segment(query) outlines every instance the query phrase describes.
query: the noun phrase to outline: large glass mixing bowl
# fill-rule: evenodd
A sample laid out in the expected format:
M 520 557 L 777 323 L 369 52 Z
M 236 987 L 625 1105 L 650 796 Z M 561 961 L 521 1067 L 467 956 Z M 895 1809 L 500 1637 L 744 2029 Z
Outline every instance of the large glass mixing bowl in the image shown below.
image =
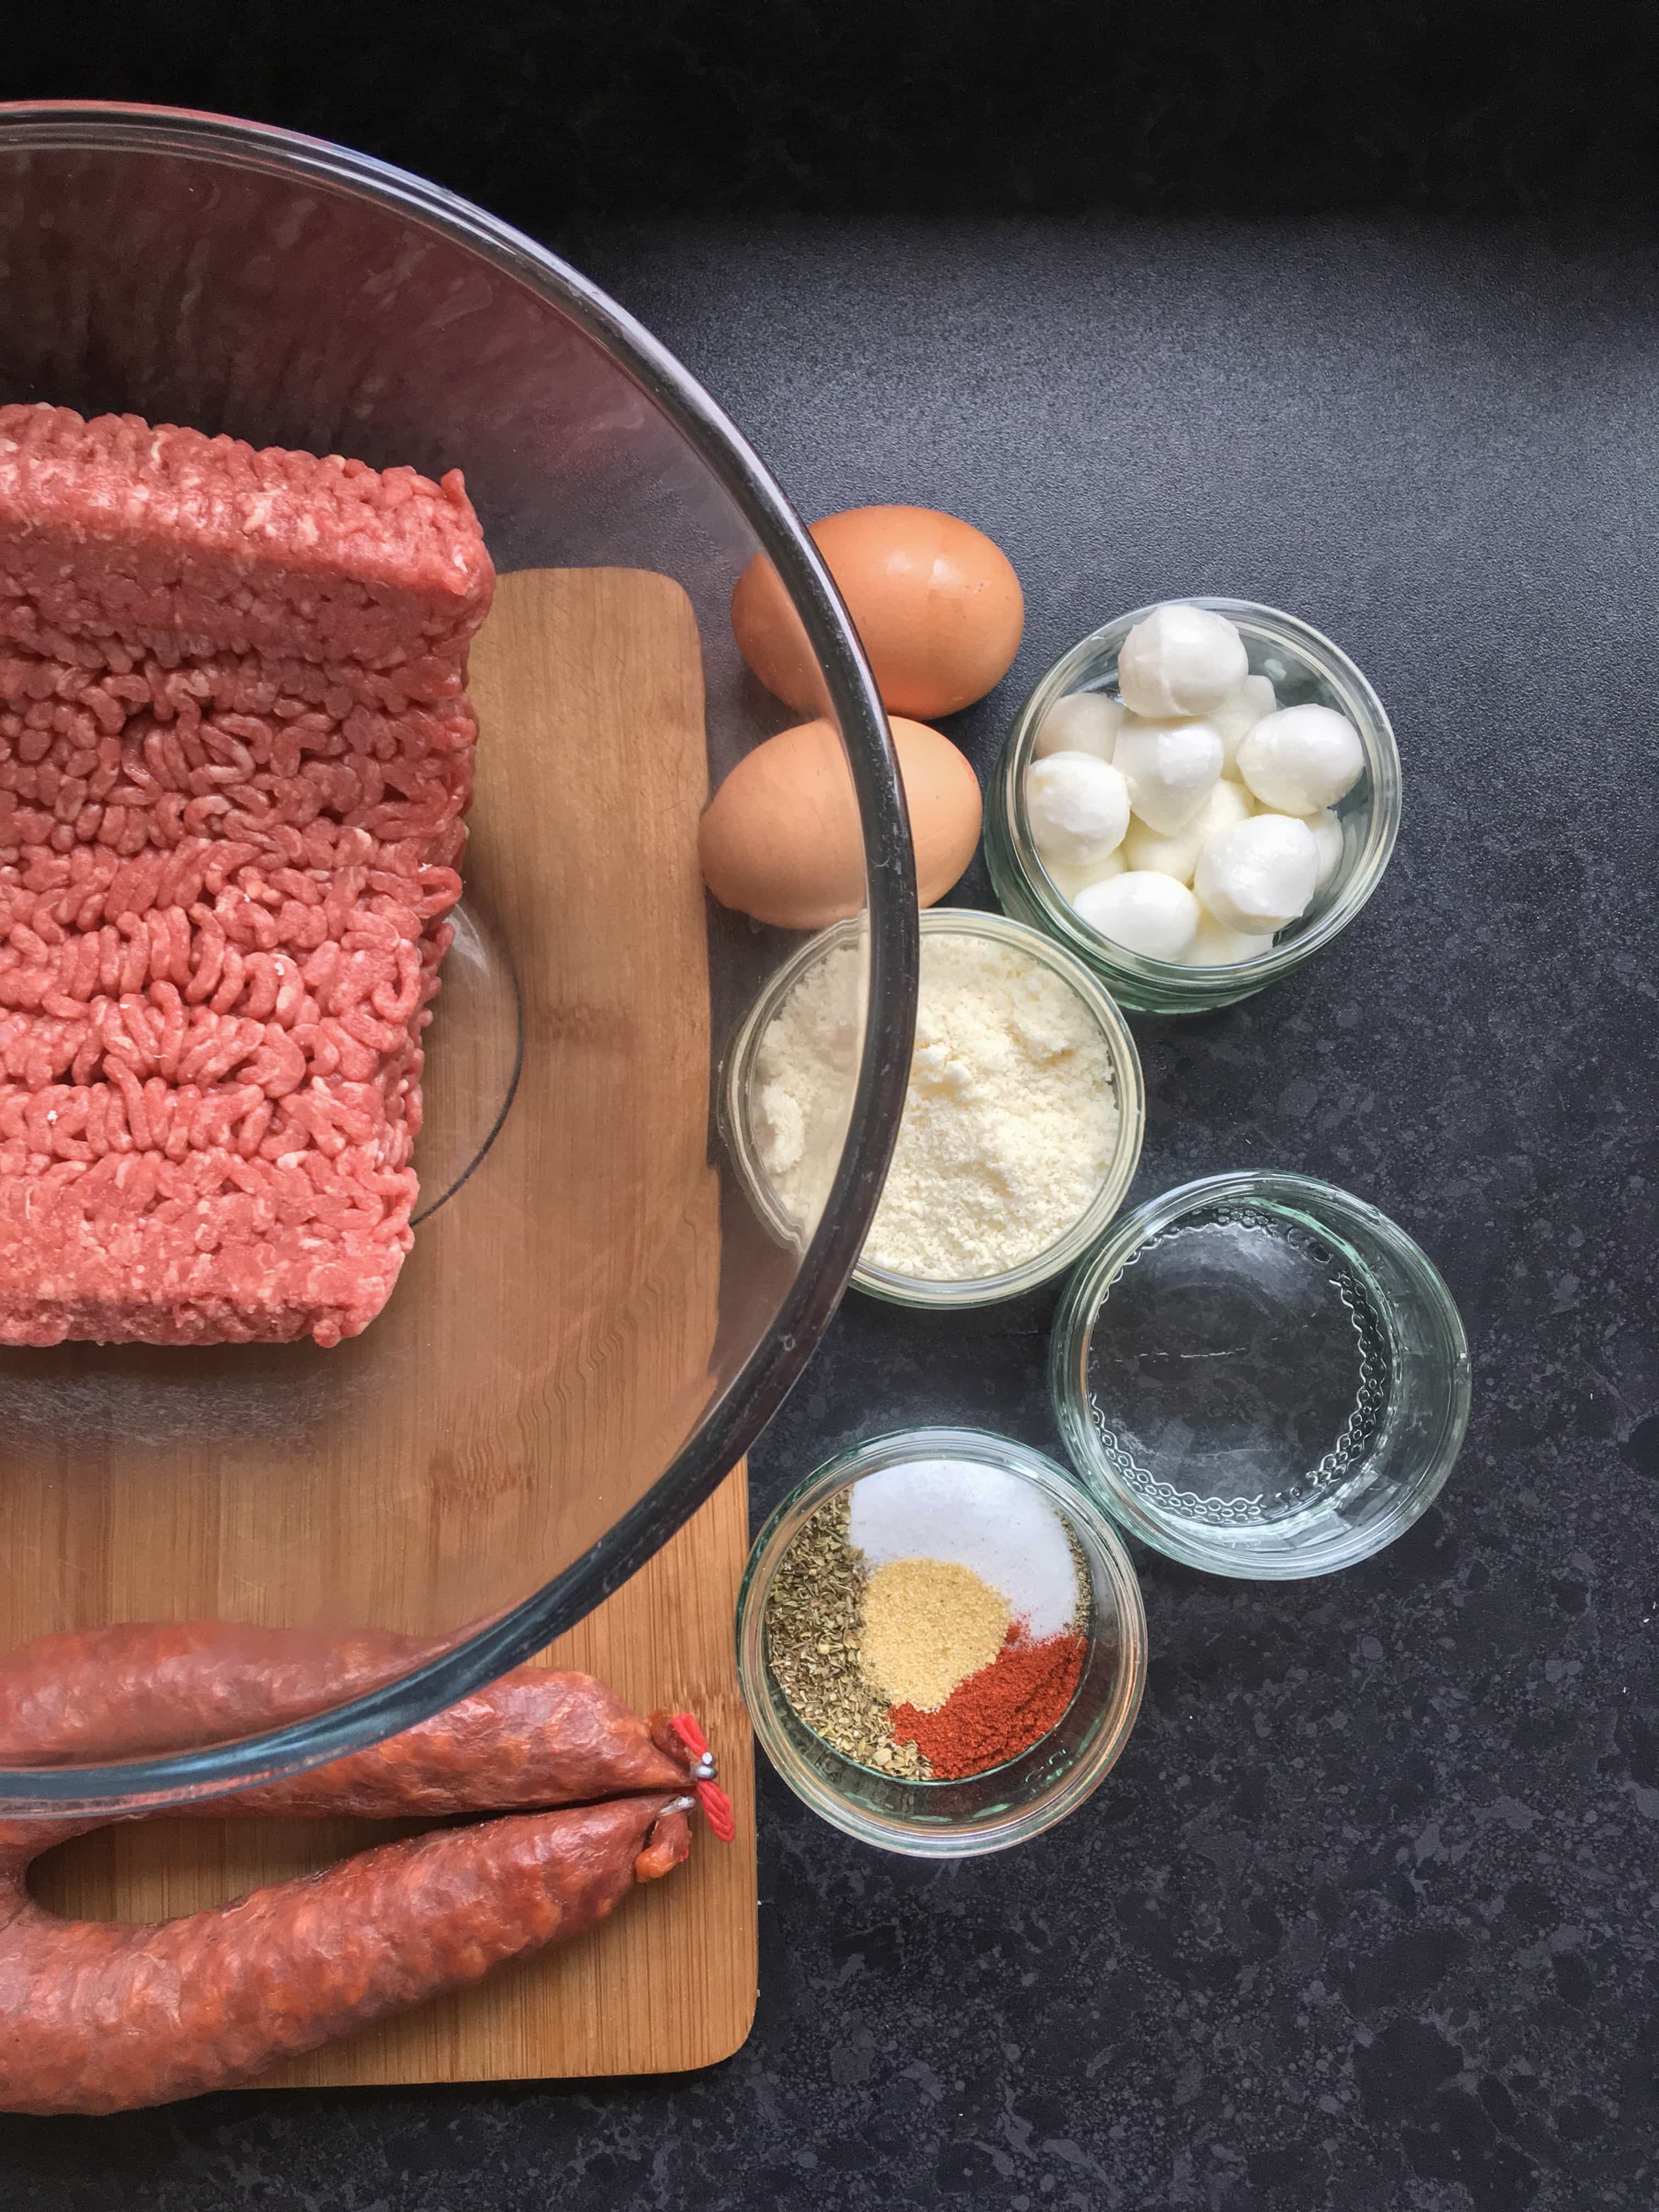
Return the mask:
M 535 243 L 436 187 L 362 156 L 261 126 L 179 112 L 56 103 L 0 107 L 0 398 L 137 414 L 273 445 L 464 473 L 504 586 L 473 661 L 489 660 L 465 895 L 432 1030 L 415 1248 L 386 1312 L 349 1343 L 180 1349 L 86 1344 L 0 1351 L 0 1812 L 115 1808 L 180 1801 L 318 1762 L 410 1725 L 524 1659 L 616 1589 L 689 1516 L 748 1446 L 799 1370 L 835 1308 L 869 1225 L 902 1103 L 915 994 L 916 917 L 907 825 L 884 716 L 844 611 L 805 532 L 757 459 L 697 384 L 625 313 Z M 868 888 L 868 1024 L 843 1157 L 817 1232 L 785 1249 L 757 1221 L 721 1152 L 711 1103 L 728 1041 L 765 980 L 800 941 L 714 906 L 696 877 L 696 811 L 732 764 L 795 716 L 747 676 L 728 623 L 732 583 L 757 554 L 775 562 L 820 660 L 857 795 Z M 124 1638 L 192 1620 L 277 1632 L 307 1656 L 286 1700 L 253 1729 L 149 1693 L 143 1727 L 115 1694 L 109 1723 L 58 1741 L 5 1683 L 90 1662 L 118 1692 Z M 500 681 L 502 606 L 520 623 L 514 686 Z M 330 1674 L 337 1638 L 366 1630 L 372 1638 Z M 516 571 L 561 571 L 542 604 Z

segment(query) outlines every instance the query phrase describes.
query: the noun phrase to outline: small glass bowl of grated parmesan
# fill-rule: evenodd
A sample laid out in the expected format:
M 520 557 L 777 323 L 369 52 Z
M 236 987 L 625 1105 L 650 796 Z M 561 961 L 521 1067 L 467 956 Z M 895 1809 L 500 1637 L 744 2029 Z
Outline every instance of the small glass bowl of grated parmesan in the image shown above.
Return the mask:
M 1136 1045 L 1116 1005 L 1075 955 L 1024 923 L 974 910 L 936 907 L 921 913 L 917 1023 L 904 1115 L 879 1204 L 852 1281 L 868 1292 L 906 1305 L 951 1309 L 992 1303 L 1033 1289 L 1066 1268 L 1103 1235 L 1122 1203 L 1140 1156 L 1145 1092 Z M 777 973 L 744 1023 L 727 1061 L 721 1116 L 728 1146 L 761 1218 L 781 1242 L 799 1248 L 816 1231 L 839 1154 L 864 1030 L 858 918 L 820 933 Z

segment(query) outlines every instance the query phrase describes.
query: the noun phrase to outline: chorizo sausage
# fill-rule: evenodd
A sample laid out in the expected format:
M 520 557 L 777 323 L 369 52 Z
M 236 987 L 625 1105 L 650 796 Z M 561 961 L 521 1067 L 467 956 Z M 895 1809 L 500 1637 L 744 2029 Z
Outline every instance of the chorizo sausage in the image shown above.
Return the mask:
M 333 1638 L 313 1632 L 201 1622 L 177 1625 L 133 1624 L 40 1638 L 0 1659 L 0 1762 L 76 1764 L 230 1740 L 309 1715 L 395 1679 L 440 1647 L 379 1631 Z M 391 1740 L 297 1777 L 179 1809 L 188 1812 L 388 1818 L 553 1806 L 635 1791 L 683 1787 L 702 1771 L 661 1718 L 642 1721 L 604 1685 L 584 1674 L 526 1666 Z
M 301 1775 L 172 1810 L 175 1814 L 441 1818 L 487 1811 L 506 1815 L 369 1850 L 316 1875 L 257 1891 L 233 1905 L 146 1928 L 63 1922 L 33 1902 L 25 1887 L 28 1864 L 45 1850 L 106 1824 L 106 1817 L 0 1823 L 0 2110 L 94 2113 L 154 2104 L 255 2079 L 274 2063 L 593 1924 L 634 1882 L 659 1878 L 688 1853 L 687 1811 L 701 1798 L 717 1833 L 730 1834 L 729 1807 L 713 1781 L 714 1762 L 690 1716 L 638 1717 L 603 1684 L 580 1674 L 525 1667 L 398 1736 Z M 41 1638 L 0 1660 L 0 1760 L 75 1763 L 246 1735 L 391 1680 L 439 1647 L 371 1631 L 350 1637 L 198 1623 L 120 1626 Z
M 275 2063 L 589 1928 L 608 1915 L 632 1883 L 659 1875 L 685 1855 L 687 1797 L 655 1794 L 446 1829 L 368 1850 L 314 1875 L 270 1886 L 225 1907 L 150 1926 L 64 1922 L 32 1901 L 23 1884 L 30 1860 L 69 1832 L 62 1823 L 27 1822 L 0 1826 L 0 2107 L 20 2112 L 89 2114 L 142 2107 L 254 2081 Z
M 373 1629 L 338 1637 L 308 1629 L 264 1628 L 215 1620 L 173 1624 L 132 1623 L 47 1635 L 17 1647 L 0 1659 L 0 1759 L 19 1765 L 44 1761 L 76 1765 L 106 1759 L 133 1759 L 238 1738 L 297 1720 L 386 1685 L 446 1648 L 439 1643 Z
M 526 1667 L 396 1736 L 295 1777 L 245 1789 L 230 1799 L 208 1800 L 179 1810 L 205 1814 L 258 1814 L 273 1817 L 436 1817 L 478 1810 L 506 1811 L 580 1802 L 641 1790 L 686 1789 L 697 1778 L 698 1769 L 683 1748 L 673 1752 L 605 1685 L 585 1674 Z

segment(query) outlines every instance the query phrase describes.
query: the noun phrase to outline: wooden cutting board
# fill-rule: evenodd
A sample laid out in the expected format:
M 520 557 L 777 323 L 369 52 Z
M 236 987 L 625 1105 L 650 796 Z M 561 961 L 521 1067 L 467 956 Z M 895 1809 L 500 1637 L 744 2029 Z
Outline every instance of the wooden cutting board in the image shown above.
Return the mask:
M 732 1620 L 747 1545 L 746 1475 L 740 1467 L 678 1535 L 617 1595 L 550 1648 L 549 1661 L 599 1674 L 637 1708 L 695 1711 L 715 1747 L 737 1820 L 735 1840 L 722 1845 L 696 1818 L 690 1859 L 665 1879 L 635 1890 L 598 1930 L 350 2039 L 283 2065 L 262 2087 L 476 2081 L 671 2072 L 714 2064 L 742 2046 L 753 2020 L 758 1971 L 752 1753 L 733 1662 Z M 33 1887 L 50 1908 L 76 1917 L 156 1920 L 212 1906 L 268 1882 L 295 1877 L 416 1826 L 360 1822 L 189 1821 L 103 1829 L 43 1861 Z
M 295 1440 L 269 1422 L 269 1490 L 207 1438 L 185 1483 L 175 1447 L 88 1467 L 56 1439 L 8 1472 L 13 1525 L 58 1565 L 99 1482 L 104 1516 L 73 1562 L 88 1617 L 294 1619 L 308 1574 L 337 1616 L 423 1630 L 447 1601 L 465 1619 L 469 1576 L 503 1557 L 568 1558 L 637 1494 L 639 1467 L 661 1467 L 708 1399 L 719 1285 L 719 1184 L 708 1157 L 708 991 L 695 827 L 708 788 L 700 650 L 693 611 L 678 584 L 641 571 L 526 571 L 505 577 L 474 653 L 471 689 L 482 722 L 467 902 L 511 951 L 525 1032 L 524 1069 L 499 1136 L 427 1224 L 388 1311 L 355 1344 L 328 1353 L 283 1346 L 254 1380 L 273 1391 L 315 1371 L 310 1416 L 320 1439 L 276 1510 L 270 1492 L 296 1464 Z M 757 1954 L 751 1749 L 732 1656 L 733 1607 L 747 1544 L 746 1481 L 740 1468 L 671 1545 L 549 1655 L 607 1679 L 635 1706 L 696 1712 L 715 1748 L 737 1816 L 737 1840 L 722 1846 L 698 1822 L 690 1863 L 632 1895 L 590 1936 L 280 2069 L 270 2086 L 477 2081 L 668 2071 L 712 2064 L 742 2045 L 753 2016 Z M 404 1831 L 359 1823 L 155 1822 L 85 1837 L 41 1864 L 38 1892 L 58 1911 L 145 1921 L 203 1908 Z M 467 982 L 458 941 L 431 1035 L 422 1192 L 470 1154 L 469 1117 L 502 1080 L 488 981 Z M 422 1377 L 423 1299 L 455 1283 L 491 1320 L 478 1341 L 496 1368 L 455 1356 L 452 1382 Z M 94 1382 L 112 1440 L 125 1427 L 122 1394 L 175 1374 L 171 1355 L 67 1347 L 44 1358 Z M 76 1615 L 48 1577 L 0 1577 L 0 1649 Z M 364 1362 L 403 1358 L 413 1382 L 380 1401 L 353 1382 Z

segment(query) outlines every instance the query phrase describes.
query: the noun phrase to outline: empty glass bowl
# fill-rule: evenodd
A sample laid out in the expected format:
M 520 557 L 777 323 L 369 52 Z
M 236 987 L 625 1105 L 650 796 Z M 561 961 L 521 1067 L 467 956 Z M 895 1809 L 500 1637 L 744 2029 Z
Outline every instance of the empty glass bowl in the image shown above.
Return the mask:
M 984 1855 L 1030 1839 L 1074 1811 L 1101 1784 L 1127 1743 L 1139 1708 L 1146 1672 L 1146 1620 L 1133 1568 L 1111 1524 L 1072 1474 L 1032 1449 L 986 1431 L 941 1427 L 891 1432 L 859 1444 L 817 1468 L 780 1505 L 757 1537 L 738 1596 L 736 1621 L 738 1664 L 745 1703 L 759 1742 L 783 1780 L 816 1813 L 856 1839 L 898 1853 L 933 1859 Z M 895 1780 L 842 1755 L 797 1717 L 772 1674 L 768 1658 L 767 1609 L 773 1578 L 795 1537 L 815 1512 L 867 1474 L 920 1459 L 962 1459 L 995 1468 L 1031 1485 L 1061 1515 L 1084 1560 L 1090 1585 L 1087 1656 L 1070 1706 L 1056 1726 L 1018 1757 L 988 1771 L 959 1781 Z
M 1281 932 L 1271 949 L 1245 962 L 1218 966 L 1190 966 L 1148 958 L 1099 934 L 1078 915 L 1047 870 L 1032 841 L 1025 809 L 1025 776 L 1041 721 L 1059 699 L 1079 691 L 1115 692 L 1118 653 L 1127 635 L 1152 609 L 1127 612 L 1085 637 L 1046 672 L 1023 707 L 987 792 L 985 857 L 1003 909 L 1053 934 L 1091 965 L 1118 1001 L 1133 1010 L 1171 1014 L 1205 1012 L 1244 999 L 1300 965 L 1347 927 L 1376 889 L 1394 848 L 1401 816 L 1401 766 L 1392 729 L 1379 699 L 1359 669 L 1336 646 L 1295 617 L 1251 603 L 1200 598 L 1189 602 L 1227 617 L 1243 636 L 1251 672 L 1272 678 L 1280 708 L 1317 702 L 1345 714 L 1358 731 L 1366 763 L 1358 782 L 1336 808 L 1343 829 L 1343 853 L 1334 875 L 1306 915 Z
M 813 544 L 752 453 L 695 381 L 629 318 L 540 246 L 443 191 L 371 159 L 263 126 L 163 110 L 46 103 L 0 109 L 0 256 L 8 274 L 0 368 L 3 394 L 438 473 L 461 468 L 502 581 L 472 662 L 483 728 L 459 933 L 431 1030 L 416 1245 L 386 1312 L 349 1343 L 166 1347 L 85 1344 L 0 1351 L 8 1536 L 0 1580 L 0 1659 L 40 1635 L 185 1620 L 315 1632 L 322 1687 L 264 1729 L 181 1706 L 168 1740 L 81 1745 L 72 1765 L 0 1740 L 0 1811 L 134 1806 L 206 1793 L 336 1755 L 410 1725 L 530 1656 L 626 1578 L 732 1468 L 801 1369 L 836 1303 L 863 1240 L 902 1104 L 917 957 L 914 876 L 885 718 Z M 853 1066 L 830 1201 L 811 1237 L 781 1246 L 729 1193 L 731 1168 L 709 1137 L 714 1081 L 743 1012 L 799 941 L 712 906 L 696 866 L 696 822 L 711 787 L 792 714 L 747 677 L 728 620 L 732 583 L 757 552 L 772 560 L 819 656 L 859 803 L 866 866 L 869 1042 Z M 339 1637 L 389 1631 L 380 1667 L 330 1675 Z M 510 712 L 482 699 L 507 649 L 518 654 Z
M 1126 1215 L 1069 1285 L 1051 1337 L 1050 1389 L 1069 1455 L 1089 1489 L 1125 1529 L 1183 1564 L 1238 1578 L 1292 1579 L 1329 1572 L 1369 1557 L 1407 1529 L 1440 1492 L 1461 1448 L 1469 1411 L 1470 1370 L 1462 1325 L 1443 1279 L 1413 1240 L 1374 1208 L 1330 1185 L 1294 1174 L 1252 1172 L 1211 1176 L 1180 1187 Z

